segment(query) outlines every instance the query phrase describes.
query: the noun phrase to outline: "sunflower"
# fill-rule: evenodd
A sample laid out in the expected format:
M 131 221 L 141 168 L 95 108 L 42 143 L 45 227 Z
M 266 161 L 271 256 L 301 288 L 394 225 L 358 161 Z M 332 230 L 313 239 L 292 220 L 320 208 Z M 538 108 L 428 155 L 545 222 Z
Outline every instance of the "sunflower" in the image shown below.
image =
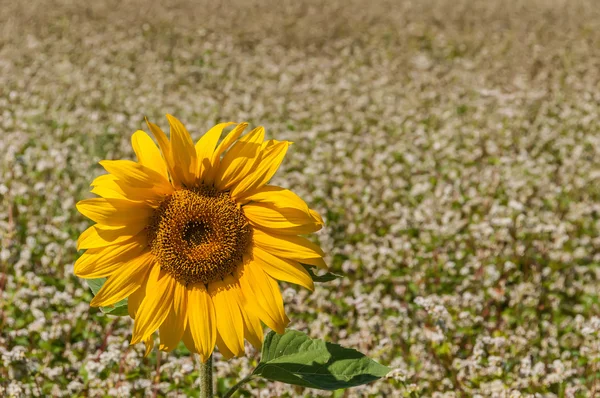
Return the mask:
M 242 136 L 247 124 L 221 123 L 210 129 L 195 145 L 183 124 L 173 116 L 167 115 L 170 127 L 170 140 L 156 124 L 147 123 L 159 146 L 143 130 L 136 131 L 131 138 L 137 161 L 107 160 L 99 162 L 109 174 L 98 176 L 92 183 L 91 192 L 101 197 L 80 201 L 77 206 L 78 211 L 96 223 L 82 233 L 78 240 L 78 248 L 86 250 L 74 265 L 74 273 L 81 278 L 108 278 L 91 302 L 91 306 L 110 306 L 128 297 L 128 312 L 134 322 L 131 344 L 145 341 L 148 354 L 153 346 L 153 334 L 158 330 L 161 350 L 172 351 L 182 339 L 186 347 L 206 361 L 216 346 L 225 358 L 244 355 L 244 338 L 259 350 L 263 340 L 263 324 L 282 334 L 288 322 L 277 280 L 290 282 L 314 290 L 313 281 L 303 264 L 327 269 L 320 247 L 302 236 L 320 230 L 323 219 L 300 198 L 289 190 L 268 183 L 280 165 L 291 142 L 264 139 L 264 128 L 259 127 Z M 236 127 L 219 143 L 223 130 L 232 124 Z

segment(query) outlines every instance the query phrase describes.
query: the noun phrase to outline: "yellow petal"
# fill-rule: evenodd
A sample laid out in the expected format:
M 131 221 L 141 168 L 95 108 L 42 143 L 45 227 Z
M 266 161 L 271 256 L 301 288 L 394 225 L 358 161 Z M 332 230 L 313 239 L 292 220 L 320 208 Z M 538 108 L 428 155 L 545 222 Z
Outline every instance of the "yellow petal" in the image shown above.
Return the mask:
M 132 136 L 132 146 L 136 154 L 139 163 L 155 171 L 168 181 L 169 177 L 165 161 L 161 155 L 159 148 L 155 144 L 153 140 L 142 130 L 137 130 Z
M 116 227 L 112 227 L 96 225 L 92 225 L 79 236 L 77 244 L 77 250 L 85 249 L 98 248 L 119 244 L 123 243 L 131 239 L 144 229 L 144 224 L 139 223 L 126 226 Z
M 260 320 L 256 314 L 246 308 L 242 308 L 241 311 L 243 317 L 244 323 L 244 336 L 257 350 L 261 349 L 263 341 L 263 329 Z
M 146 347 L 144 357 L 148 357 L 152 350 L 154 346 L 154 338 L 155 337 L 151 336 L 146 340 L 144 341 L 145 347 Z
M 238 283 L 230 275 L 222 281 L 216 281 L 209 284 L 208 290 L 215 306 L 215 310 L 217 314 L 217 330 L 227 348 L 236 356 L 240 356 L 244 354 L 244 345 L 243 340 L 244 328 L 243 319 L 240 311 L 239 302 L 239 292 L 236 290 L 241 288 Z
M 134 187 L 126 184 L 111 174 L 108 174 L 97 177 L 91 184 L 93 188 L 91 192 L 104 198 L 111 199 L 124 199 L 136 202 L 145 202 L 154 207 L 156 207 L 164 199 L 164 195 L 152 189 L 143 189 Z
M 258 247 L 253 248 L 254 261 L 260 265 L 267 274 L 276 279 L 300 285 L 310 290 L 314 290 L 314 283 L 309 273 L 296 261 L 278 258 Z
M 243 206 L 243 210 L 251 225 L 271 233 L 289 235 L 307 234 L 321 230 L 321 224 L 317 223 L 313 218 L 302 211 L 295 208 L 284 208 L 276 207 L 269 203 L 250 203 Z
M 213 154 L 213 159 L 218 158 L 233 145 L 233 143 L 237 140 L 248 125 L 249 124 L 244 122 L 238 124 L 235 129 L 230 132 L 217 147 L 217 148 Z
M 194 185 L 196 179 L 197 161 L 196 152 L 189 133 L 183 124 L 177 119 L 171 115 L 167 115 L 171 130 L 170 131 L 171 155 L 174 161 L 173 166 L 173 178 L 178 181 L 183 185 L 190 187 Z
M 152 265 L 155 264 L 156 259 L 151 253 L 147 253 L 129 262 L 124 264 L 119 270 L 110 276 L 92 300 L 90 305 L 95 307 L 111 305 L 129 296 L 139 288 L 146 279 Z
M 169 352 L 176 348 L 182 339 L 187 323 L 187 312 L 182 312 L 178 315 L 175 313 L 174 308 L 172 308 L 164 322 L 159 328 L 160 344 L 158 349 Z
M 143 205 L 147 205 L 154 208 L 158 207 L 164 198 L 164 195 L 159 194 L 151 189 L 137 189 L 135 188 L 127 189 L 125 194 L 118 181 L 114 181 L 111 185 L 107 184 L 100 186 L 94 187 L 90 192 L 106 199 L 118 199 L 131 201 Z
M 172 156 L 171 149 L 171 145 L 166 135 L 159 126 L 155 124 L 150 122 L 146 118 L 146 122 L 150 130 L 158 143 L 160 149 L 166 164 L 169 173 L 171 178 L 173 177 L 173 166 L 174 162 Z M 175 184 L 175 181 L 172 181 L 175 186 L 179 187 L 179 185 Z
M 236 202 L 243 204 L 250 202 L 266 203 L 271 204 L 275 207 L 280 208 L 294 208 L 305 213 L 310 216 L 310 210 L 307 204 L 299 197 L 291 191 L 277 186 L 265 186 L 245 193 L 243 197 L 238 198 Z
M 106 179 L 101 183 L 97 183 L 98 178 L 93 181 L 93 187 L 91 192 L 103 198 L 124 199 L 128 200 L 139 201 L 138 198 L 134 199 L 128 196 L 116 181 L 116 177 L 109 174 L 110 179 Z
M 222 133 L 223 129 L 236 123 L 230 122 L 217 124 L 213 127 L 201 137 L 195 146 L 195 149 L 197 157 L 197 178 L 201 180 L 207 170 L 211 168 L 213 156 L 218 141 Z
M 248 125 L 247 123 L 240 123 L 229 133 L 217 147 L 212 156 L 211 162 L 211 166 L 205 173 L 203 178 L 206 185 L 211 185 L 213 184 L 219 168 L 221 160 L 221 156 L 239 137 L 243 131 Z
M 263 330 L 261 322 L 249 303 L 255 300 L 254 296 L 246 297 L 240 284 L 240 288 L 237 291 L 239 298 L 240 309 L 244 323 L 244 338 L 247 339 L 258 351 L 262 347 L 263 339 Z
M 126 185 L 134 188 L 143 189 L 150 189 L 162 195 L 168 195 L 173 192 L 173 188 L 169 182 L 159 173 L 152 169 L 135 162 L 127 160 L 104 160 L 99 162 L 107 171 L 121 181 Z
M 216 340 L 216 344 L 218 347 L 220 352 L 226 360 L 232 359 L 235 355 L 229 349 L 225 343 L 222 337 L 218 332 L 217 334 Z
M 299 236 L 289 235 L 283 235 L 268 233 L 254 228 L 253 237 L 255 244 L 273 255 L 283 258 L 289 258 L 305 264 L 307 260 L 324 257 L 324 253 L 320 247 L 307 239 Z
M 182 339 L 184 332 L 188 322 L 187 313 L 187 309 L 188 295 L 186 287 L 182 284 L 178 282 L 176 284 L 173 303 L 173 307 L 164 323 L 159 327 L 160 343 L 160 349 L 166 351 L 172 351 L 179 343 Z
M 110 275 L 121 268 L 123 264 L 135 260 L 145 252 L 148 252 L 145 242 L 146 236 L 136 236 L 130 241 L 123 244 L 93 249 L 89 249 L 74 263 L 74 274 L 79 277 L 88 279 L 105 277 Z
M 155 332 L 164 321 L 173 303 L 173 298 L 176 281 L 170 274 L 160 270 L 160 267 L 153 267 L 149 276 L 146 290 L 146 294 L 137 312 L 136 316 L 131 344 L 135 344 L 148 338 L 151 334 Z
M 278 286 L 275 280 L 271 278 L 264 272 L 260 266 L 252 261 L 246 260 L 243 266 L 239 268 L 236 275 L 239 280 L 243 295 L 246 299 L 245 309 L 256 316 L 269 327 L 279 333 L 283 333 L 289 321 L 285 313 L 283 306 L 283 300 Z
M 193 338 L 191 334 L 191 331 L 189 322 L 188 320 L 188 324 L 186 328 L 182 337 L 184 344 L 189 351 L 193 353 L 197 353 L 197 352 Z M 206 362 L 205 360 L 202 362 Z
M 328 270 L 328 267 L 325 261 L 322 257 L 317 257 L 319 258 L 306 258 L 298 262 L 301 262 L 299 263 L 315 266 L 322 269 L 327 270 Z
M 322 225 L 324 225 L 324 221 L 320 215 L 319 213 L 312 209 L 310 209 L 310 213 L 314 220 L 318 223 Z
M 112 182 L 116 180 L 116 177 L 110 174 L 104 174 L 94 178 L 94 179 L 90 185 L 91 187 L 99 186 L 103 185 L 103 184 Z
M 179 315 L 187 313 L 188 294 L 188 290 L 185 285 L 178 282 L 175 287 L 174 300 L 173 304 L 174 306 L 175 314 Z
M 147 225 L 151 216 L 154 214 L 154 209 L 146 204 L 120 199 L 93 198 L 80 201 L 76 205 L 78 211 L 86 217 L 97 223 L 110 226 L 124 226 L 141 223 Z
M 146 294 L 146 292 L 148 277 L 146 277 L 142 282 L 141 286 L 128 297 L 128 312 L 131 318 L 135 320 L 138 309 Z M 160 266 L 156 265 L 154 266 L 158 268 Z
M 216 331 L 217 326 L 215 306 L 204 285 L 200 283 L 197 283 L 188 288 L 188 297 L 189 303 L 188 318 L 191 336 L 194 344 L 195 350 L 200 356 L 204 363 L 211 355 L 215 345 L 217 332 Z
M 239 182 L 234 188 L 231 193 L 231 195 L 234 199 L 246 192 L 264 186 L 273 176 L 279 167 L 286 153 L 289 146 L 289 142 L 285 141 L 269 146 L 264 149 L 255 163 L 250 173 Z
M 246 176 L 250 171 L 255 161 L 264 138 L 264 127 L 258 127 L 237 141 L 227 152 L 221 161 L 215 180 L 215 186 L 220 190 L 227 190 Z

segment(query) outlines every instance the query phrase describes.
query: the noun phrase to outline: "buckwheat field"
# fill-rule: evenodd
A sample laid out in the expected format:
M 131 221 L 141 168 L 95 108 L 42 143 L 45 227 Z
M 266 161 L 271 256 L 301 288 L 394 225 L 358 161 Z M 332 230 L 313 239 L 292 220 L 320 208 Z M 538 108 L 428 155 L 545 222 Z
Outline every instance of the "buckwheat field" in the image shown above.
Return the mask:
M 73 275 L 77 236 L 91 224 L 75 210 L 75 202 L 89 197 L 89 182 L 102 172 L 99 159 L 133 159 L 130 134 L 145 127 L 144 116 L 167 129 L 165 113 L 172 113 L 185 123 L 195 140 L 218 121 L 248 121 L 251 127 L 265 126 L 268 137 L 294 141 L 273 182 L 292 189 L 324 217 L 326 225 L 317 235 L 332 271 L 344 277 L 318 286 L 313 293 L 292 284 L 281 284 L 291 328 L 357 349 L 395 370 L 380 381 L 341 392 L 325 392 L 275 383 L 251 382 L 237 396 L 282 397 L 596 397 L 600 396 L 600 9 L 594 0 L 324 1 L 233 0 L 229 1 L 107 1 L 89 2 L 34 0 L 30 2 L 0 2 L 0 397 L 198 396 L 198 364 L 183 345 L 169 354 L 156 350 L 144 359 L 144 344 L 130 345 L 132 319 L 107 315 L 89 305 L 92 294 L 86 283 Z M 255 366 L 260 354 L 248 345 L 246 357 L 225 361 L 216 353 L 217 392 L 221 394 Z

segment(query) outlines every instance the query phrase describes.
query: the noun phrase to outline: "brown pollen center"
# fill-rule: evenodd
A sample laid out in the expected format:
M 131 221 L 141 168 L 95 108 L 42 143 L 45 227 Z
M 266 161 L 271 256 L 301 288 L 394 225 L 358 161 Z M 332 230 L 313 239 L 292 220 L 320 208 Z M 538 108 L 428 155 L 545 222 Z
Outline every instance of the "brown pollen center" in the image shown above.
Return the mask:
M 231 198 L 229 192 L 220 192 L 211 187 L 201 185 L 195 188 L 179 190 L 163 201 L 156 210 L 148 229 L 148 234 L 151 250 L 158 260 L 161 268 L 169 273 L 177 280 L 186 285 L 200 282 L 205 284 L 222 279 L 229 274 L 233 273 L 242 260 L 252 241 L 252 231 L 243 212 Z

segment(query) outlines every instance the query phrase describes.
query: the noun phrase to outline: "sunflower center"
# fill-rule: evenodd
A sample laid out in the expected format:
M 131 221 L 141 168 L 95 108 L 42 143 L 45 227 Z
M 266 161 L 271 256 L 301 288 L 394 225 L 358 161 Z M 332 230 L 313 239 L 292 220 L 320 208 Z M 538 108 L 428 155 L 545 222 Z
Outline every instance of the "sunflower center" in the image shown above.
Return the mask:
M 210 228 L 205 222 L 201 221 L 190 221 L 184 226 L 183 235 L 183 240 L 187 242 L 190 246 L 197 246 L 208 241 L 210 237 Z
M 205 284 L 220 279 L 233 272 L 241 262 L 250 245 L 252 238 L 252 231 L 242 211 L 232 199 L 228 192 L 219 192 L 214 188 L 201 185 L 195 188 L 178 190 L 164 201 L 156 211 L 148 228 L 148 233 L 151 250 L 158 260 L 161 268 L 186 285 L 200 282 Z

